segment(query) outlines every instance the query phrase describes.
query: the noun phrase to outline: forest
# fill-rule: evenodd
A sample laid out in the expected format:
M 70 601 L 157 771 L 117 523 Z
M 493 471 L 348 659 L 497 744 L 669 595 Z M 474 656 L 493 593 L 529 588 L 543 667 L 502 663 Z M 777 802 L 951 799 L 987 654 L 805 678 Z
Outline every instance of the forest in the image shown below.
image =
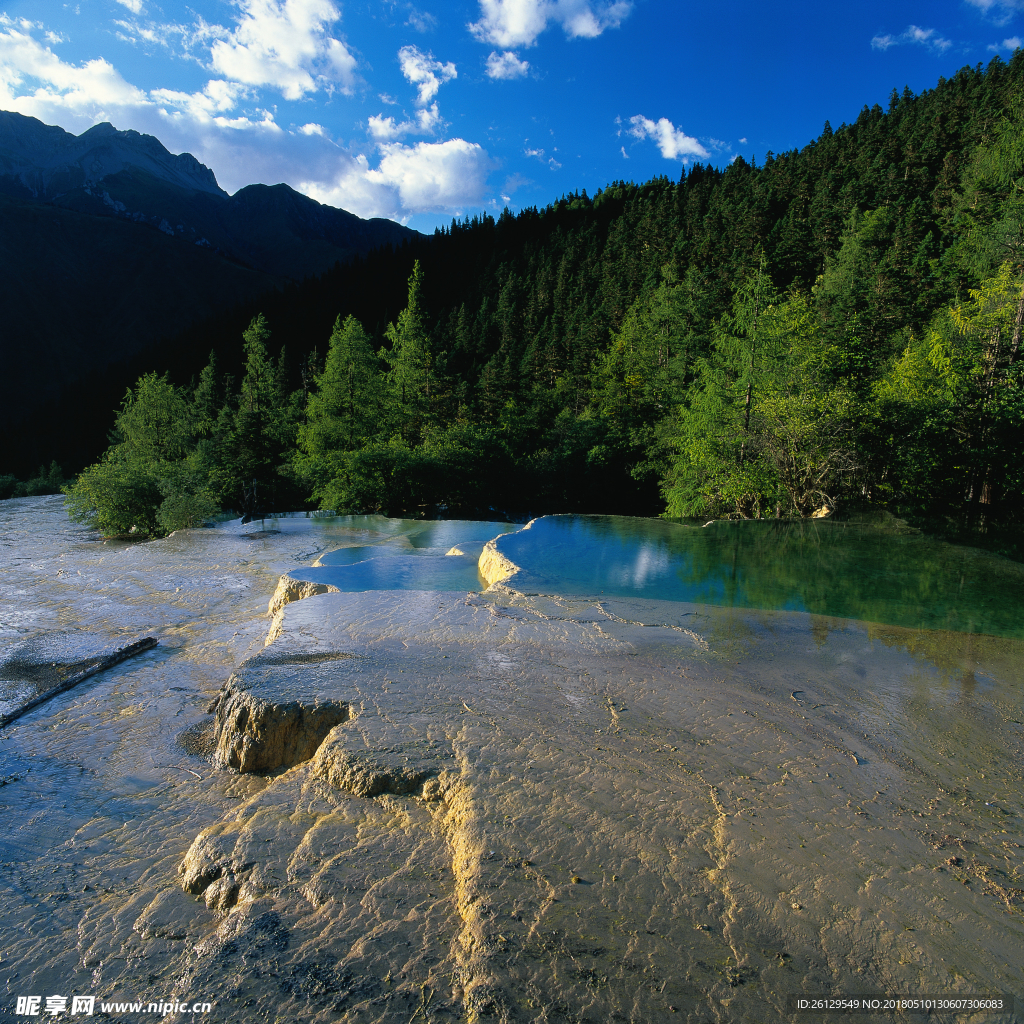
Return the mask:
M 893 91 L 886 110 L 876 105 L 798 150 L 715 168 L 695 163 L 677 179 L 613 183 L 593 195 L 569 194 L 545 207 L 457 221 L 432 235 L 384 249 L 189 331 L 126 392 L 112 426 L 109 449 L 65 488 L 70 511 L 109 535 L 155 537 L 230 510 L 240 515 L 317 508 L 345 513 L 482 518 L 563 512 L 758 518 L 884 510 L 916 523 L 1019 523 L 1024 492 L 1024 360 L 1024 53 L 968 69 L 920 94 Z

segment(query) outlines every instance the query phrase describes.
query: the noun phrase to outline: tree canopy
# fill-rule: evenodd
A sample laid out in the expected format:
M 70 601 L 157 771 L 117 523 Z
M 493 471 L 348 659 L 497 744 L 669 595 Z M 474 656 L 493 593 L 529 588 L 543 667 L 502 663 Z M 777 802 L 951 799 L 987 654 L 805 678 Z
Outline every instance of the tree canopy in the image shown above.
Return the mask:
M 208 495 L 217 506 L 238 511 L 308 504 L 349 512 L 473 515 L 507 511 L 804 517 L 867 505 L 923 518 L 1019 518 L 1024 479 L 1014 457 L 1024 439 L 1020 352 L 1024 308 L 1024 54 L 965 70 L 917 96 L 906 89 L 798 150 L 717 168 L 695 163 L 677 181 L 615 182 L 593 196 L 572 193 L 545 207 L 467 219 L 396 249 L 386 248 L 267 301 L 247 315 L 242 353 L 221 319 L 183 337 L 181 351 L 216 348 L 217 356 L 188 388 L 152 374 L 140 378 L 117 418 L 118 441 L 70 492 L 84 510 L 88 480 L 147 464 L 162 509 L 173 494 Z M 270 330 L 298 359 L 270 356 Z M 137 530 L 159 531 L 156 512 Z

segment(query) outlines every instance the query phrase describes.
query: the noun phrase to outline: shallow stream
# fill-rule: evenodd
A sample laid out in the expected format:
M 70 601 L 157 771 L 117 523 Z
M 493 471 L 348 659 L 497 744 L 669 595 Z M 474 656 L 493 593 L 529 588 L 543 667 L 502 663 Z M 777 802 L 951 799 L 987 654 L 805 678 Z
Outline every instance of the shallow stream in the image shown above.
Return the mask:
M 368 517 L 229 523 L 144 544 L 106 542 L 67 521 L 58 497 L 0 503 L 0 714 L 97 652 L 151 634 L 159 647 L 88 680 L 0 732 L 0 915 L 6 928 L 0 970 L 9 1018 L 18 996 L 93 995 L 102 1000 L 210 999 L 213 1020 L 775 1021 L 848 1019 L 841 1014 L 791 1015 L 785 1000 L 796 993 L 1013 994 L 1022 999 L 1024 924 L 1024 654 L 1020 565 L 880 527 L 836 524 L 668 523 L 600 517 L 545 517 L 524 530 L 507 524 L 401 522 Z M 312 760 L 252 775 L 214 766 L 211 702 L 243 661 L 258 686 L 346 701 L 350 713 Z M 268 603 L 283 574 L 333 590 L 285 606 L 278 639 L 266 647 Z M 485 594 L 476 559 L 490 539 L 517 571 Z M 387 778 L 395 756 L 432 765 L 414 785 L 366 786 L 351 779 Z M 213 858 L 215 885 L 183 892 L 179 865 Z M 930 1020 L 1018 1021 L 1021 1011 L 982 1016 L 931 1015 Z M 860 1020 L 924 1020 L 907 1013 L 859 1016 Z

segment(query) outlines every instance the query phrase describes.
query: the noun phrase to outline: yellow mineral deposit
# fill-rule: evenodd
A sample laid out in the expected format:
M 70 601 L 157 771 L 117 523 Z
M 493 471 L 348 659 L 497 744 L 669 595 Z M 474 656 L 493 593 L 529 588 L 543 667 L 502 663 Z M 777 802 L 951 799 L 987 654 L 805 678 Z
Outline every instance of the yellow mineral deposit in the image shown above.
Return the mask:
M 498 551 L 494 539 L 485 544 L 478 561 L 478 572 L 487 585 L 504 582 L 513 576 L 519 571 L 519 567 Z

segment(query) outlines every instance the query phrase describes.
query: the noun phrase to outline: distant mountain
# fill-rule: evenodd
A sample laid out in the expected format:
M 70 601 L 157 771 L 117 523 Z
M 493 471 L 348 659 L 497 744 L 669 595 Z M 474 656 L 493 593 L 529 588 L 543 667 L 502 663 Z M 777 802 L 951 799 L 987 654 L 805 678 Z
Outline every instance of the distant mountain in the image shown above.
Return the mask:
M 46 125 L 36 119 L 13 112 L 0 111 L 0 189 L 16 197 L 50 199 L 122 171 L 130 167 L 145 171 L 163 181 L 190 191 L 202 191 L 224 198 L 228 196 L 218 185 L 213 172 L 190 154 L 172 155 L 156 138 L 130 130 L 118 131 L 108 122 L 95 125 L 78 137 L 59 127 Z
M 262 272 L 287 280 L 299 280 L 386 243 L 399 244 L 417 233 L 382 217 L 368 220 L 312 200 L 285 185 L 249 185 L 231 197 L 218 186 L 214 172 L 187 153 L 173 156 L 156 138 L 130 130 L 120 131 L 104 121 L 78 136 L 14 112 L 0 111 L 0 194 L 30 202 L 40 202 L 86 214 L 127 220 L 184 240 Z
M 106 365 L 129 363 L 136 354 L 201 320 L 386 245 L 400 246 L 419 234 L 385 218 L 368 220 L 315 201 L 284 185 L 251 185 L 230 196 L 218 186 L 214 172 L 188 153 L 172 155 L 157 138 L 101 123 L 78 136 L 14 112 L 0 111 L 0 260 L 5 269 L 0 278 L 0 430 L 22 432 L 36 410 L 51 404 L 88 375 L 102 374 Z M 0 470 L 24 473 L 33 452 L 7 450 L 0 459 Z

